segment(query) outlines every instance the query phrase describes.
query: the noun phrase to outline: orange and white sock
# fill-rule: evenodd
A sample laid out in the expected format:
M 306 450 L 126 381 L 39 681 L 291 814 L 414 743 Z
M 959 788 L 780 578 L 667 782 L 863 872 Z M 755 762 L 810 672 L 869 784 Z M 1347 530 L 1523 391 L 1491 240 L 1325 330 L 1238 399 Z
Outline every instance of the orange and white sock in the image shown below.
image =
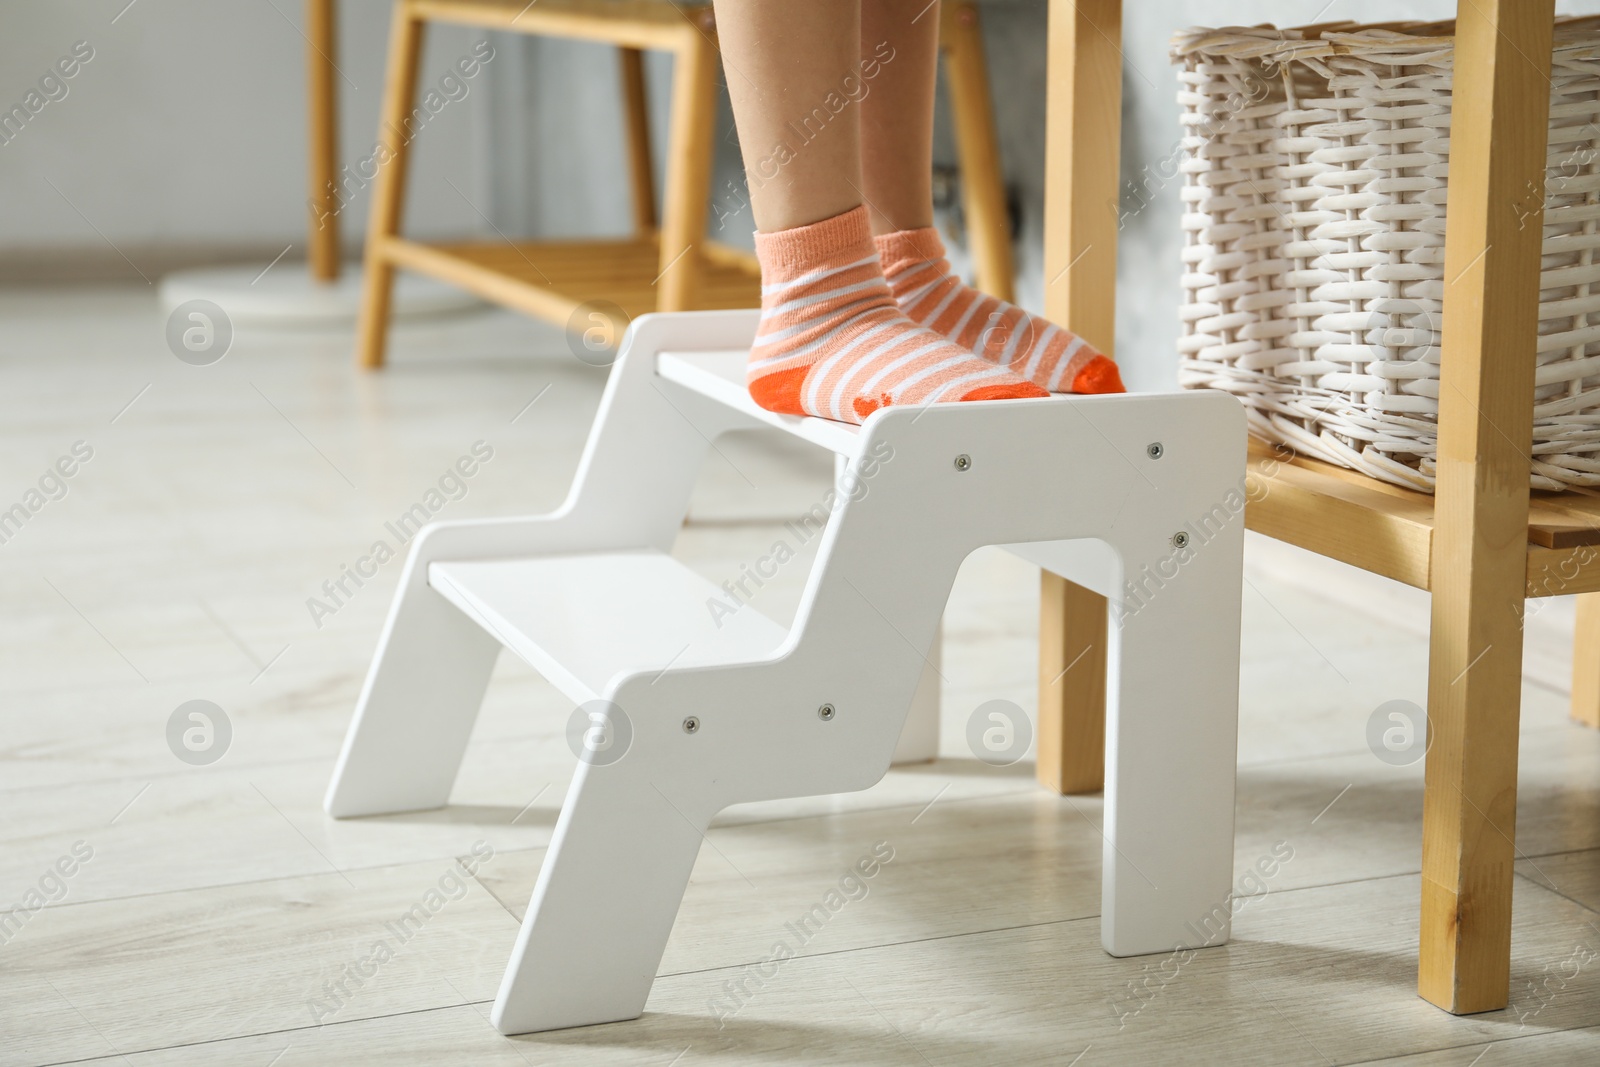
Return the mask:
M 911 321 L 897 305 L 880 267 L 864 206 L 838 216 L 785 231 L 756 235 L 756 250 L 762 271 L 762 313 L 747 372 L 749 392 L 767 410 L 859 423 L 880 406 L 1047 396 L 1043 389 Z
M 901 309 L 915 322 L 1053 392 L 1090 393 L 1119 393 L 1125 391 L 1116 364 L 1076 335 L 1015 306 L 970 288 L 952 273 L 936 229 L 926 228 L 896 232 L 875 238 L 886 278 Z

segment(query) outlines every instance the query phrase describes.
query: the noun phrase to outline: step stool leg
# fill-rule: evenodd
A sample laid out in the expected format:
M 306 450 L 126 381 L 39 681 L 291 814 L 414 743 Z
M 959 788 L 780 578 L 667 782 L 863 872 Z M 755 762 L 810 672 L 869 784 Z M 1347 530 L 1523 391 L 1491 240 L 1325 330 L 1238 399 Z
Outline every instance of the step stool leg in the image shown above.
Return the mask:
M 415 556 L 409 560 L 325 800 L 325 809 L 334 818 L 432 809 L 446 805 L 500 647 L 499 642 L 428 586 L 414 571 L 426 572 Z
M 938 758 L 940 738 L 941 682 L 940 670 L 942 635 L 942 624 L 936 632 L 901 734 L 891 760 L 893 765 L 928 762 Z
M 1127 956 L 1224 943 L 1230 935 L 1236 769 L 1242 548 L 1242 526 L 1235 524 L 1196 551 L 1175 579 L 1146 598 L 1125 600 L 1112 635 L 1102 921 L 1102 945 L 1112 956 Z
M 894 765 L 930 762 L 938 758 L 940 741 L 942 632 L 942 623 L 936 631 L 903 728 L 891 760 Z M 844 499 L 851 495 L 846 479 L 850 466 L 844 456 L 836 454 L 834 458 L 835 491 Z
M 517 1034 L 638 1018 L 643 1010 L 713 809 L 708 806 L 702 785 L 680 785 L 653 770 L 637 748 L 610 767 L 581 764 L 564 806 L 491 1015 L 492 1024 L 503 1034 Z

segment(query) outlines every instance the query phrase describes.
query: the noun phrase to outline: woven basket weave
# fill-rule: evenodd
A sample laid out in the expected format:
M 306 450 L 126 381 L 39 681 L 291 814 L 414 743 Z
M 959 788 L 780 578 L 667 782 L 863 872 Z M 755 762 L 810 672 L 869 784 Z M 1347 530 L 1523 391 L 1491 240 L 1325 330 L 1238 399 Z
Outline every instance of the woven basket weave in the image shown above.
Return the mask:
M 1453 45 L 1451 25 L 1411 23 L 1377 27 L 1348 24 L 1303 30 L 1262 28 L 1194 29 L 1174 38 L 1185 130 L 1182 152 L 1185 245 L 1180 379 L 1186 386 L 1225 389 L 1244 400 L 1255 435 L 1402 486 L 1431 492 L 1434 481 Z M 1544 224 L 1531 485 L 1541 490 L 1600 482 L 1600 18 L 1560 19 L 1556 27 Z M 1539 225 L 1537 192 L 1504 209 Z

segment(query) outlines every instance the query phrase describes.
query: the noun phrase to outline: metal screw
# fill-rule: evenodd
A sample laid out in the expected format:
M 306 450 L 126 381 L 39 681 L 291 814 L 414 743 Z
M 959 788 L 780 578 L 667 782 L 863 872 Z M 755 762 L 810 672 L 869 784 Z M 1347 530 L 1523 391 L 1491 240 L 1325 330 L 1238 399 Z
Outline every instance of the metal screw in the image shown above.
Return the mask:
M 1190 540 L 1189 534 L 1185 531 L 1179 531 L 1172 536 L 1171 541 L 1174 547 L 1181 549 L 1187 546 Z
M 835 707 L 830 703 L 824 703 L 818 708 L 817 713 L 819 718 L 824 721 L 831 721 L 835 716 Z
M 694 716 L 690 716 L 683 720 L 682 727 L 685 733 L 692 734 L 696 733 L 700 727 L 700 722 L 698 718 Z
M 1163 457 L 1164 451 L 1163 445 L 1159 442 L 1153 442 L 1147 446 L 1146 451 L 1147 455 L 1153 460 L 1157 460 Z
M 966 454 L 961 454 L 955 457 L 954 464 L 956 470 L 962 472 L 968 471 L 972 467 L 972 462 L 970 456 Z

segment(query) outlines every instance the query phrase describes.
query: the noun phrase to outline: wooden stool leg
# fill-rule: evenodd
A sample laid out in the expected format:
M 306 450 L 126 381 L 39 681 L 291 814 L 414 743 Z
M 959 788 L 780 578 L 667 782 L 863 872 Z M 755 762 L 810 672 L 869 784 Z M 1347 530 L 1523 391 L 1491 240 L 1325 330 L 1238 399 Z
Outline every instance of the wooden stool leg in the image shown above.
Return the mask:
M 695 27 L 687 27 L 683 45 L 675 51 L 671 128 L 666 180 L 664 222 L 661 235 L 657 311 L 693 310 L 699 297 L 701 262 L 698 246 L 704 240 L 710 188 L 715 113 L 715 73 L 718 59 L 714 45 Z
M 1121 0 L 1051 0 L 1049 18 L 1044 270 L 1046 316 L 1078 333 L 1109 356 L 1114 345 L 1117 226 L 1116 211 L 1121 113 Z M 1047 788 L 1065 792 L 1093 792 L 1102 787 L 1104 730 L 1108 613 L 1105 598 L 1048 573 L 1042 576 L 1041 611 L 1053 615 L 1041 628 L 1038 781 Z M 1089 650 L 1074 667 L 1073 660 L 1085 647 Z M 1046 738 L 1057 747 L 1047 753 Z
M 1577 595 L 1573 659 L 1571 703 L 1571 715 L 1574 720 L 1600 730 L 1600 592 Z
M 413 106 L 418 65 L 425 23 L 413 14 L 406 0 L 397 0 L 390 39 L 387 75 L 378 139 L 387 149 L 390 157 L 380 167 L 374 185 L 365 250 L 363 292 L 358 330 L 357 353 L 359 366 L 372 369 L 384 364 L 394 269 L 388 257 L 387 240 L 398 233 L 403 210 L 406 172 L 409 156 L 407 119 Z
M 652 236 L 658 228 L 646 88 L 643 69 L 643 54 L 638 48 L 619 48 L 619 64 L 621 73 L 632 203 L 636 234 L 641 237 Z
M 942 4 L 942 37 L 966 217 L 977 288 L 1009 303 L 1014 297 L 1012 244 L 1002 169 L 977 5 L 969 1 Z
M 1425 999 L 1457 1015 L 1499 1009 L 1508 1004 L 1522 639 L 1521 620 L 1526 587 L 1528 491 L 1542 226 L 1522 224 L 1510 204 L 1543 201 L 1554 0 L 1462 0 L 1458 7 L 1443 332 L 1448 341 L 1441 373 L 1429 684 L 1430 739 L 1424 796 L 1419 991 Z
M 312 217 L 308 238 L 308 265 L 311 276 L 317 281 L 330 282 L 338 278 L 341 266 L 341 254 L 338 212 L 339 204 L 335 191 L 338 170 L 337 73 L 334 65 L 337 49 L 336 20 L 333 0 L 306 0 L 310 201 Z

